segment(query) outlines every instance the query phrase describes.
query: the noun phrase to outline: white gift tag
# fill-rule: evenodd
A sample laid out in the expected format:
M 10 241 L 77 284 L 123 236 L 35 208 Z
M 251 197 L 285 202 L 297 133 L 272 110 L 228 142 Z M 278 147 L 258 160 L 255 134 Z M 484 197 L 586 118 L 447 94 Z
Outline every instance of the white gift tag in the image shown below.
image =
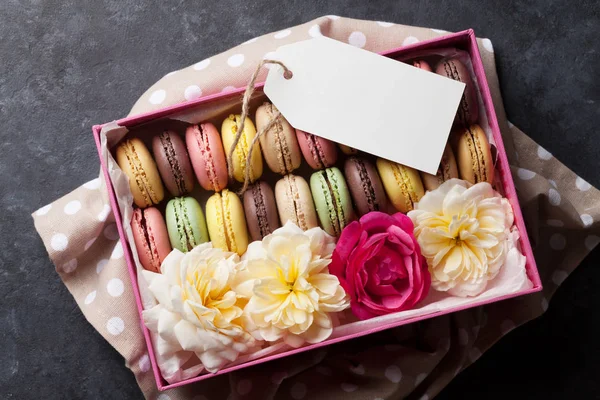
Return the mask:
M 283 77 L 282 68 L 277 66 L 270 69 L 263 91 L 293 127 L 432 174 L 436 173 L 465 85 L 461 83 L 326 37 L 320 37 L 279 47 L 273 58 L 283 62 L 293 72 L 293 77 L 288 80 Z

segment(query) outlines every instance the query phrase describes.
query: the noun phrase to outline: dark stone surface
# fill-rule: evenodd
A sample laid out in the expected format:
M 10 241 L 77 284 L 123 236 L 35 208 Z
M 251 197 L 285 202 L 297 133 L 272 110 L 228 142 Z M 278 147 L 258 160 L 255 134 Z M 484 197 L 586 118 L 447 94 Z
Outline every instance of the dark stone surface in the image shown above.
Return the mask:
M 453 31 L 473 27 L 479 36 L 493 40 L 508 118 L 594 186 L 600 186 L 598 130 L 599 116 L 598 42 L 600 9 L 598 1 L 526 1 L 462 0 L 444 5 L 435 1 L 340 1 L 330 5 L 320 2 L 155 1 L 114 0 L 2 0 L 0 4 L 0 200 L 2 206 L 0 264 L 0 397 L 17 399 L 142 398 L 132 374 L 125 368 L 123 360 L 89 325 L 58 278 L 28 214 L 97 175 L 98 163 L 90 125 L 123 116 L 141 93 L 165 73 L 193 63 L 260 34 L 298 24 L 326 13 L 445 29 Z M 505 398 L 510 395 L 520 398 L 598 398 L 599 323 L 600 252 L 596 249 L 561 287 L 544 316 L 511 333 L 455 380 L 439 398 Z

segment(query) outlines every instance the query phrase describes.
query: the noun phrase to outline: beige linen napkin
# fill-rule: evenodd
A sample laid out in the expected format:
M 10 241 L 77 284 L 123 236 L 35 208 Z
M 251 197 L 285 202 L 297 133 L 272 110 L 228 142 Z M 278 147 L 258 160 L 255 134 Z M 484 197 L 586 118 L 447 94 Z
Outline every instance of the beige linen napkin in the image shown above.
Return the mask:
M 188 399 L 247 399 L 275 398 L 346 399 L 349 392 L 357 398 L 432 398 L 461 371 L 479 358 L 481 354 L 507 332 L 544 312 L 553 293 L 582 260 L 600 242 L 600 192 L 579 177 L 518 129 L 507 122 L 497 81 L 492 43 L 483 38 L 479 44 L 524 215 L 544 286 L 543 292 L 456 313 L 268 363 L 162 393 L 157 392 L 141 330 L 133 294 L 114 219 L 108 204 L 105 183 L 102 178 L 93 180 L 34 213 L 35 225 L 60 276 L 89 321 L 126 360 L 126 364 L 133 372 L 146 398 L 165 400 Z M 195 65 L 168 74 L 144 93 L 131 110 L 130 115 L 154 110 L 198 97 L 244 86 L 260 60 L 281 45 L 323 35 L 373 51 L 379 51 L 444 35 L 444 31 L 328 16 L 292 28 L 253 39 L 224 53 L 200 61 Z

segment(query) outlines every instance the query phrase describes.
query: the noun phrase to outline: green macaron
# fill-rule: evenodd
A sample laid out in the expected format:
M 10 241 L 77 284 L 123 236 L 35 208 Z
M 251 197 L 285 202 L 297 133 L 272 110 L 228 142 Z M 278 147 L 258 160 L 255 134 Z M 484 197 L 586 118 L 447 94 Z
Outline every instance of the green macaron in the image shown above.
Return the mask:
M 356 218 L 352 205 L 351 198 L 344 177 L 338 168 L 332 167 L 313 173 L 310 179 L 310 185 L 314 202 L 322 228 L 328 233 L 334 236 L 339 236 L 344 227 Z
M 191 197 L 176 197 L 169 201 L 166 207 L 166 222 L 171 246 L 185 253 L 196 246 L 209 240 L 205 217 L 201 207 L 197 201 Z

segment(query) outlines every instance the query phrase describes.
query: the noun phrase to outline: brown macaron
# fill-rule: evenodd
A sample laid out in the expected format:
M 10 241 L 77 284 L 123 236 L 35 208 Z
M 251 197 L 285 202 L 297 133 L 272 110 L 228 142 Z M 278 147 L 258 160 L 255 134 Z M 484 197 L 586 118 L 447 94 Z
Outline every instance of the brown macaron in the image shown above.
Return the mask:
M 456 147 L 455 151 L 458 165 L 459 173 L 461 178 L 472 183 L 487 182 L 491 184 L 494 178 L 494 169 L 490 146 L 486 134 L 479 125 L 475 124 L 461 131 L 456 139 Z
M 263 156 L 267 164 L 272 171 L 283 175 L 290 173 L 300 166 L 302 158 L 296 136 L 296 133 L 287 120 L 281 115 L 278 119 L 268 131 L 261 135 L 260 140 Z M 272 104 L 266 101 L 256 110 L 256 128 L 258 132 L 264 129 L 271 121 L 279 110 Z
M 441 60 L 436 68 L 436 73 L 440 75 L 445 76 L 454 80 L 462 82 L 466 85 L 458 108 L 456 116 L 454 121 L 455 125 L 469 126 L 477 122 L 479 114 L 478 102 L 473 81 L 467 68 L 462 62 L 455 58 Z
M 383 185 L 375 167 L 372 163 L 365 159 L 357 157 L 351 157 L 346 160 L 344 167 L 344 175 L 359 216 L 361 216 L 372 211 L 381 211 L 386 212 L 388 209 L 388 202 Z
M 248 187 L 243 196 L 243 202 L 247 224 L 252 241 L 260 240 L 271 233 L 275 230 L 280 227 L 278 212 L 273 191 L 270 185 L 263 181 L 260 181 Z
M 451 147 L 447 144 L 444 150 L 436 175 L 429 174 L 424 172 L 420 172 L 424 188 L 429 191 L 435 189 L 441 185 L 441 184 L 450 179 L 459 177 L 458 169 L 455 157 Z
M 181 137 L 173 131 L 167 130 L 158 135 L 154 136 L 152 140 L 152 149 L 157 166 L 163 181 L 169 192 L 174 196 L 182 196 L 188 193 L 193 189 L 194 183 L 193 172 L 186 147 Z

